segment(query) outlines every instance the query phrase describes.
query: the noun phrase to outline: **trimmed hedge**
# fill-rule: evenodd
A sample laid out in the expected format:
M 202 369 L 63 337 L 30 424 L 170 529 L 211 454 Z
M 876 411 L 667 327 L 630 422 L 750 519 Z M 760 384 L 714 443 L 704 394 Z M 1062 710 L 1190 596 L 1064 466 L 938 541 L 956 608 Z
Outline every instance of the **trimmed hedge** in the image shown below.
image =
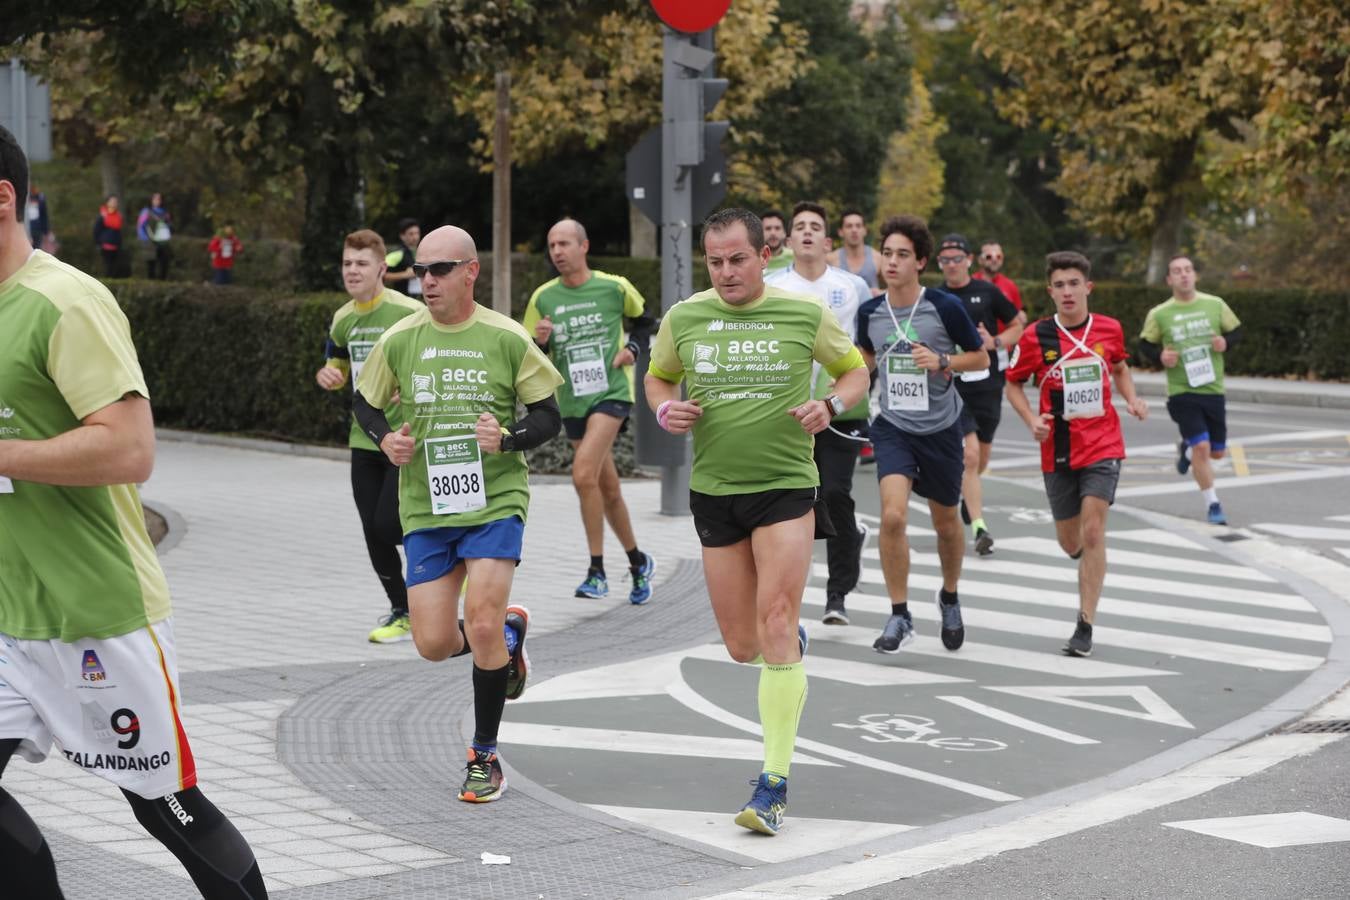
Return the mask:
M 321 391 L 313 380 L 332 315 L 347 298 L 339 293 L 295 295 L 240 287 L 222 287 L 182 282 L 114 281 L 108 284 L 129 317 L 159 423 L 176 428 L 257 436 L 280 440 L 343 445 L 347 437 L 349 393 Z M 1244 324 L 1245 341 L 1226 363 L 1231 374 L 1350 380 L 1350 293 L 1322 294 L 1299 290 L 1233 290 L 1224 296 Z M 1137 336 L 1148 308 L 1159 302 L 1166 291 L 1132 285 L 1100 284 L 1093 293 L 1092 308 L 1122 320 L 1131 352 L 1137 354 Z M 652 260 L 595 260 L 596 267 L 628 276 L 649 299 L 649 309 L 654 310 L 659 266 Z M 529 454 L 536 471 L 568 471 L 573 451 L 561 436 Z M 516 297 L 518 316 L 544 267 L 536 256 L 512 260 L 521 288 Z M 631 435 L 621 435 L 615 454 L 623 474 L 635 473 Z M 1033 316 L 1049 312 L 1049 301 L 1031 296 Z M 490 293 L 490 280 L 480 280 Z

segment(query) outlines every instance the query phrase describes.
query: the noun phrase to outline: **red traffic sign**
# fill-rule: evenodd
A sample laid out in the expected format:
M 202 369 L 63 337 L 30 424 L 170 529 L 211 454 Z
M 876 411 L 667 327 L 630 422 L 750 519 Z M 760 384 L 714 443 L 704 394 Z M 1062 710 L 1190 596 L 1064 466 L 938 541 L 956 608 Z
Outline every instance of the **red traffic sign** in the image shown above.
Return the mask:
M 674 30 L 686 33 L 696 33 L 704 31 L 716 25 L 727 12 L 731 4 L 731 0 L 649 0 L 662 21 Z

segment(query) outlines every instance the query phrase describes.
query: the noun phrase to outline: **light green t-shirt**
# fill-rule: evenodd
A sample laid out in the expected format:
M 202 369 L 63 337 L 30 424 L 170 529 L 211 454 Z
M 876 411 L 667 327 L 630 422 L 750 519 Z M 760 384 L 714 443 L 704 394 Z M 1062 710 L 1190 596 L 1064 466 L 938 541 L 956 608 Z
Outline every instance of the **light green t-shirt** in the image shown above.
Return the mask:
M 516 515 L 525 520 L 529 499 L 527 466 L 521 452 L 480 454 L 473 433 L 480 414 L 490 412 L 503 427 L 517 419 L 517 404 L 535 403 L 552 395 L 562 380 L 547 358 L 517 321 L 475 304 L 469 319 L 454 325 L 438 324 L 426 308 L 397 322 L 383 334 L 366 360 L 356 387 L 371 405 L 384 409 L 397 389 L 401 412 L 417 443 L 413 459 L 399 470 L 400 519 L 405 534 L 429 528 L 474 526 Z
M 1168 395 L 1187 393 L 1222 395 L 1224 391 L 1224 353 L 1213 350 L 1212 337 L 1237 329 L 1240 322 L 1229 306 L 1219 297 L 1198 292 L 1193 300 L 1184 303 L 1174 297 L 1151 309 L 1147 315 L 1141 334 L 1142 339 L 1176 351 L 1182 356 L 1176 365 L 1166 370 Z
M 0 632 L 22 639 L 75 641 L 82 638 L 105 638 L 126 634 L 166 618 L 171 612 L 168 587 L 145 527 L 137 486 L 68 487 L 14 480 L 11 493 L 0 493 Z M 95 279 L 41 251 L 34 251 L 26 263 L 0 286 L 0 440 L 47 440 L 79 427 L 83 419 L 132 393 L 149 397 L 126 318 L 108 290 Z
M 795 257 L 794 251 L 788 247 L 784 246 L 779 254 L 770 257 L 765 267 L 766 273 L 770 273 L 787 268 L 792 264 Z
M 633 402 L 632 365 L 616 369 L 610 364 L 623 345 L 623 318 L 643 316 L 646 301 L 626 278 L 592 269 L 591 277 L 577 288 L 568 287 L 557 277 L 543 284 L 532 294 L 523 318 L 524 329 L 532 336 L 536 324 L 545 316 L 554 323 L 548 349 L 551 361 L 565 379 L 557 394 L 561 415 L 566 418 L 582 418 L 601 401 Z
M 821 363 L 833 378 L 866 364 L 833 313 L 818 299 L 768 286 L 759 298 L 742 306 L 727 305 L 714 290 L 701 291 L 671 308 L 664 317 L 651 352 L 649 374 L 675 384 L 686 379 L 689 399 L 698 401 L 704 411 L 693 427 L 694 454 L 690 486 L 696 492 L 718 496 L 817 486 L 820 478 L 813 458 L 813 439 L 787 411 L 810 399 L 813 361 Z
M 381 335 L 396 322 L 425 308 L 424 304 L 386 287 L 370 304 L 361 304 L 352 299 L 337 310 L 330 325 L 330 339 L 335 347 L 347 351 L 347 358 L 330 357 L 326 364 L 346 371 L 353 392 L 362 368 L 366 359 Z M 360 427 L 353 415 L 350 426 L 348 447 L 376 452 L 381 452 Z M 392 406 L 384 411 L 391 428 L 398 429 L 403 420 L 396 406 Z

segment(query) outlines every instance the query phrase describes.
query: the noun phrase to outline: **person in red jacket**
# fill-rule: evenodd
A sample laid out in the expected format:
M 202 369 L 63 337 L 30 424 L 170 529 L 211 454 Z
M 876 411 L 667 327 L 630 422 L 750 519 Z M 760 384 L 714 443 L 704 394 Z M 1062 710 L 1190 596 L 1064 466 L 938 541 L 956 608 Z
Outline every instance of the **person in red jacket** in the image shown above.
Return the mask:
M 238 238 L 232 225 L 228 224 L 210 240 L 207 250 L 210 255 L 213 272 L 213 283 L 221 285 L 231 284 L 232 280 L 232 271 L 236 258 L 242 251 L 242 243 Z
M 119 209 L 119 198 L 115 195 L 109 195 L 100 209 L 93 227 L 93 240 L 100 251 L 104 260 L 105 276 L 109 278 L 115 277 L 117 264 L 121 246 L 123 219 Z
M 1128 366 L 1122 325 L 1112 317 L 1088 312 L 1088 299 L 1092 288 L 1089 259 L 1076 252 L 1054 252 L 1047 257 L 1048 290 L 1058 312 L 1027 327 L 1019 340 L 1006 375 L 1006 398 L 1041 446 L 1043 477 L 1059 543 L 1066 554 L 1079 562 L 1080 606 L 1076 628 L 1063 650 L 1066 655 L 1087 657 L 1092 652 L 1092 627 L 1106 572 L 1105 530 L 1109 506 L 1113 503 L 1125 450 L 1120 420 L 1111 402 L 1111 381 L 1132 415 L 1143 421 L 1149 412 L 1145 400 L 1137 395 Z M 1039 408 L 1033 413 L 1022 386 L 1034 376 L 1039 386 Z

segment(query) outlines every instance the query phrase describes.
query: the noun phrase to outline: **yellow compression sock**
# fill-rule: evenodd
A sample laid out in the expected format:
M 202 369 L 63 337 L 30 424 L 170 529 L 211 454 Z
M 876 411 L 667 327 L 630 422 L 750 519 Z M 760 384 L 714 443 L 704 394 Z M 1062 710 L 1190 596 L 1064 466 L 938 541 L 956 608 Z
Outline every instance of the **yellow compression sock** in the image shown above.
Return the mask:
M 761 670 L 758 695 L 758 703 L 765 748 L 764 772 L 787 777 L 796 739 L 799 723 L 807 693 L 807 679 L 802 662 L 787 664 L 765 664 Z

